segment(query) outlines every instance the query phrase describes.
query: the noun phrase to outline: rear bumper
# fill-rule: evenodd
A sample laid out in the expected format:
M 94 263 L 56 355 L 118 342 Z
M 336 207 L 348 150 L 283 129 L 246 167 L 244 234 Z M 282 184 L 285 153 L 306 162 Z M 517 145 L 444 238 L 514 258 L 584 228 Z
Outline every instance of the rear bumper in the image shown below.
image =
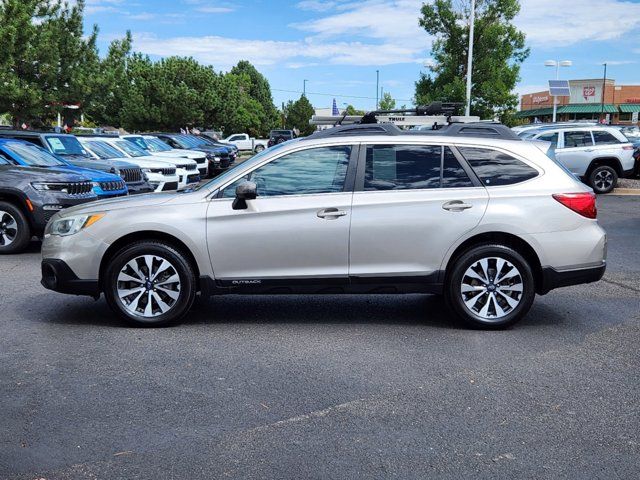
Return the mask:
M 604 261 L 601 265 L 590 267 L 571 270 L 564 270 L 560 271 L 550 267 L 542 268 L 542 282 L 538 289 L 538 293 L 543 295 L 554 289 L 574 285 L 597 282 L 603 277 L 606 269 L 606 264 Z
M 99 284 L 98 280 L 80 280 L 71 269 L 63 260 L 57 259 L 44 259 L 41 265 L 42 275 L 41 284 L 46 288 L 61 293 L 77 295 L 84 295 L 96 298 L 100 296 Z

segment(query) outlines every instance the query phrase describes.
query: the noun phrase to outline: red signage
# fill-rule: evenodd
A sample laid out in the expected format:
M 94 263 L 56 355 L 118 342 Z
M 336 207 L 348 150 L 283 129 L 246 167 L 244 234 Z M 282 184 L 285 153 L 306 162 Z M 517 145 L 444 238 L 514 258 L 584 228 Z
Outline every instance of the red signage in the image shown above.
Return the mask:
M 532 100 L 534 104 L 537 104 L 547 102 L 549 101 L 549 96 L 533 96 Z
M 637 98 L 627 98 L 625 101 L 625 103 L 637 104 L 640 103 L 640 98 L 636 97 Z
M 595 94 L 596 90 L 595 86 L 584 86 L 583 89 L 583 96 L 586 101 L 590 97 L 595 97 Z

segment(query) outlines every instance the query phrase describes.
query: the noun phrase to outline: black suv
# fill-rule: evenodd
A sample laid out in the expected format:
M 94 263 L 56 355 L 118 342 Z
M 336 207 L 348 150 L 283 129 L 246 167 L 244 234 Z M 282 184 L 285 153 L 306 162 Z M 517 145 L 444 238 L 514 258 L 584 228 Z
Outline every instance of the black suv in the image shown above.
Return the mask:
M 292 139 L 297 138 L 293 130 L 272 130 L 270 133 L 268 143 L 268 147 L 271 147 L 277 144 L 279 144 Z
M 230 153 L 230 149 L 226 146 L 216 146 L 211 144 L 192 135 L 181 134 L 160 132 L 148 133 L 148 134 L 156 137 L 163 141 L 175 149 L 182 149 L 198 151 L 205 153 L 209 163 L 208 172 L 209 176 L 214 176 L 228 169 L 233 162 Z
M 18 253 L 26 248 L 32 236 L 42 236 L 48 220 L 58 211 L 64 208 L 96 200 L 97 196 L 93 192 L 93 183 L 82 176 L 53 168 L 23 167 L 14 165 L 2 156 L 0 156 L 0 254 Z
M 129 194 L 148 193 L 153 191 L 144 174 L 138 165 L 122 160 L 108 160 L 98 159 L 86 150 L 74 135 L 51 132 L 11 130 L 0 130 L 0 137 L 14 138 L 33 143 L 64 159 L 68 163 L 78 167 L 102 171 L 120 176 L 126 184 Z

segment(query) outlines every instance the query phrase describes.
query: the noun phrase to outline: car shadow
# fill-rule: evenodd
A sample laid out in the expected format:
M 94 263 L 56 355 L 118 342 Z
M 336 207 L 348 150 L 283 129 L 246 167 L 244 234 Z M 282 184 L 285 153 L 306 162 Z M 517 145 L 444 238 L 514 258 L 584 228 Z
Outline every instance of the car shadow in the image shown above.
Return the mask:
M 447 309 L 442 298 L 437 295 L 264 295 L 216 297 L 206 300 L 198 299 L 188 314 L 175 325 L 220 324 L 374 324 L 399 325 L 422 325 L 436 328 L 455 329 L 464 328 Z M 96 301 L 83 297 L 60 297 L 65 299 L 60 305 L 50 305 L 46 315 L 33 316 L 47 323 L 66 325 L 90 325 L 112 327 L 129 327 L 127 323 L 119 319 L 109 308 L 104 298 Z

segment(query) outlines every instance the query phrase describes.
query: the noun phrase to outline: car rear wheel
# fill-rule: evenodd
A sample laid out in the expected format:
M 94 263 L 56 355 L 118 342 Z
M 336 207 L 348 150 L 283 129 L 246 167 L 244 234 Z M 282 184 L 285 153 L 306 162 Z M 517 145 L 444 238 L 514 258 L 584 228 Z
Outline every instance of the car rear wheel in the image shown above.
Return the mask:
M 530 310 L 535 294 L 535 288 L 532 270 L 525 258 L 512 248 L 502 245 L 482 245 L 470 249 L 455 261 L 451 273 L 447 275 L 445 297 L 448 305 L 463 322 L 475 328 L 494 329 L 505 328 L 517 322 Z
M 589 177 L 589 184 L 593 189 L 595 193 L 604 194 L 611 192 L 616 187 L 618 179 L 618 175 L 616 171 L 613 167 L 606 165 L 602 165 L 595 168 L 591 173 Z
M 129 322 L 137 326 L 164 326 L 177 321 L 187 313 L 193 304 L 196 292 L 196 280 L 194 270 L 186 256 L 169 244 L 153 241 L 144 241 L 129 246 L 117 253 L 109 263 L 105 271 L 104 291 L 107 302 L 114 312 Z
M 28 245 L 32 235 L 28 220 L 22 211 L 13 204 L 6 202 L 0 202 L 0 254 L 9 254 L 18 253 L 24 250 Z
M 262 145 L 257 145 L 254 150 L 255 153 L 259 153 L 263 151 L 266 148 Z

